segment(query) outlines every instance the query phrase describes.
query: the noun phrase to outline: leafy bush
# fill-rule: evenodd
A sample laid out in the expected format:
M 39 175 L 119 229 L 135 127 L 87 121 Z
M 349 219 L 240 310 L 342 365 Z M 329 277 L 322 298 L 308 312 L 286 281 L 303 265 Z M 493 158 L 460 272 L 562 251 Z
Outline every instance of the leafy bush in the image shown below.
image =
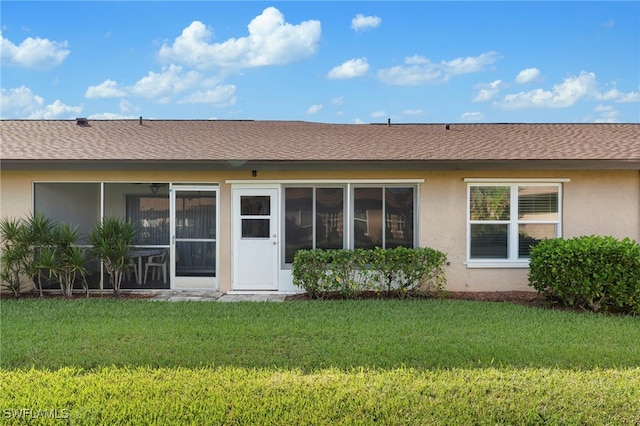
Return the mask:
M 445 253 L 429 248 L 411 248 L 400 247 L 389 249 L 377 248 L 373 249 L 337 250 L 299 250 L 294 257 L 293 266 L 293 283 L 306 290 L 311 298 L 322 298 L 331 293 L 338 293 L 347 298 L 353 298 L 365 291 L 383 292 L 387 294 L 394 293 L 403 296 L 409 294 L 426 294 L 432 292 L 442 292 L 446 283 L 444 272 L 446 257 Z
M 640 245 L 631 239 L 617 240 L 612 237 L 584 236 L 571 239 L 554 239 L 541 242 L 530 250 L 530 258 L 529 285 L 548 298 L 558 300 L 567 305 L 595 311 L 614 309 L 629 312 L 640 313 Z

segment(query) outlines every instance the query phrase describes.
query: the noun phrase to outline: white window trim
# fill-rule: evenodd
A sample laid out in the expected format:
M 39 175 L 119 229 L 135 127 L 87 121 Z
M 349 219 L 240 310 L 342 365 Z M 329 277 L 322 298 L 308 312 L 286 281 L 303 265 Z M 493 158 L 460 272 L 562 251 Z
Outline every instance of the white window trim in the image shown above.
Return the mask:
M 558 184 L 563 183 L 567 183 L 571 181 L 570 178 L 536 178 L 524 179 L 520 178 L 516 179 L 502 178 L 464 178 L 464 182 L 473 183 L 496 183 L 519 184 L 525 184 L 548 183 Z
M 563 183 L 571 181 L 567 179 L 511 179 L 493 178 L 489 179 L 471 178 L 465 178 L 464 181 L 468 183 L 466 195 L 466 260 L 464 264 L 469 268 L 528 268 L 530 260 L 518 258 L 518 225 L 523 223 L 556 224 L 556 238 L 562 237 L 563 207 Z M 505 224 L 509 225 L 508 259 L 471 259 L 471 225 L 478 222 L 470 220 L 470 198 L 471 188 L 477 186 L 493 186 L 497 184 L 510 187 L 510 220 L 492 221 L 493 224 Z M 558 221 L 541 220 L 531 221 L 519 221 L 518 216 L 518 193 L 517 189 L 522 186 L 558 186 Z
M 291 179 L 269 180 L 248 180 L 244 179 L 242 180 L 225 180 L 225 184 L 231 184 L 254 185 L 266 184 L 273 185 L 277 184 L 288 185 L 316 185 L 320 186 L 329 184 L 332 185 L 341 186 L 351 184 L 391 185 L 414 184 L 424 183 L 425 179 L 339 179 Z

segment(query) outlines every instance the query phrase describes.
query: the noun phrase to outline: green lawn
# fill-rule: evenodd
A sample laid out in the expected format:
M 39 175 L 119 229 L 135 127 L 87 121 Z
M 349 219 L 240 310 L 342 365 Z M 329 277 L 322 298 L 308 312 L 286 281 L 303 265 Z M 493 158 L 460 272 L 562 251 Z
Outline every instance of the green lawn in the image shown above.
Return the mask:
M 640 422 L 640 317 L 614 316 L 537 309 L 503 303 L 439 300 L 308 301 L 280 303 L 153 302 L 137 300 L 29 300 L 1 300 L 0 420 L 33 419 L 53 423 L 70 420 L 74 424 L 163 424 L 266 424 L 369 424 L 377 421 L 386 424 L 543 424 L 635 424 Z M 53 410 L 62 410 L 62 419 L 50 418 Z

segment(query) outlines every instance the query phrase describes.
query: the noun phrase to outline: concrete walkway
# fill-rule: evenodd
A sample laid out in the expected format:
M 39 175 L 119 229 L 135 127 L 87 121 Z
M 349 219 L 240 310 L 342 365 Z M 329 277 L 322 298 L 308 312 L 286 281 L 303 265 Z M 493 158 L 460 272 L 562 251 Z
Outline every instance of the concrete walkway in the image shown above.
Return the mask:
M 153 292 L 153 296 L 147 300 L 158 301 L 207 301 L 230 302 L 245 301 L 268 302 L 283 302 L 287 298 L 285 294 L 272 293 L 270 294 L 225 294 L 215 291 L 168 291 L 166 290 Z

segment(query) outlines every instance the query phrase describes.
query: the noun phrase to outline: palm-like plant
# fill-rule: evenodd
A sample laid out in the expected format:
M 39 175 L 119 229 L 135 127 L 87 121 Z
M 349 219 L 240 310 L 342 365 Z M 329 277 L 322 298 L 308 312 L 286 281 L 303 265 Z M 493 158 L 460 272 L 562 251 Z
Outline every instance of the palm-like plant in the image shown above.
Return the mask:
M 14 293 L 17 298 L 23 286 L 24 270 L 24 266 L 29 254 L 29 247 L 25 240 L 26 231 L 24 221 L 20 219 L 10 218 L 3 218 L 0 222 L 1 253 L 0 262 L 0 279 L 3 285 Z
M 85 250 L 77 245 L 79 238 L 79 232 L 76 228 L 64 223 L 53 229 L 53 240 L 51 245 L 45 246 L 41 249 L 37 265 L 40 268 L 49 271 L 48 278 L 53 279 L 59 282 L 63 296 L 68 297 L 72 296 L 74 284 L 79 277 L 83 287 L 88 297 L 88 285 L 86 278 L 89 273 L 86 267 L 87 256 Z
M 39 259 L 41 251 L 46 247 L 54 243 L 54 230 L 56 226 L 55 222 L 51 219 L 36 211 L 25 223 L 26 228 L 25 233 L 26 243 L 30 246 L 31 254 L 25 265 L 25 270 L 32 279 L 35 288 L 39 293 L 40 297 L 43 297 L 42 278 L 43 278 L 42 269 L 38 267 Z
M 100 259 L 103 263 L 111 280 L 114 294 L 119 294 L 120 290 L 120 285 L 124 274 L 129 266 L 131 247 L 136 234 L 135 226 L 127 220 L 115 217 L 106 218 L 91 231 L 89 235 L 89 240 L 93 247 L 92 251 L 96 258 Z

